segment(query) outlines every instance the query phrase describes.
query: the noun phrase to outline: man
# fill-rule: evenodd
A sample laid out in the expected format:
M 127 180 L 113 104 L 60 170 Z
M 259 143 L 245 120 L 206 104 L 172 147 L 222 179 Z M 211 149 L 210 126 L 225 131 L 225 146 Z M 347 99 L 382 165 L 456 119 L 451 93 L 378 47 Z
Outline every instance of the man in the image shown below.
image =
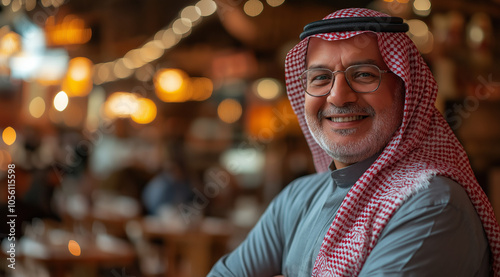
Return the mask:
M 243 243 L 214 266 L 209 276 L 414 276 L 477 276 L 500 275 L 500 229 L 487 198 L 475 179 L 466 155 L 450 128 L 434 106 L 437 90 L 433 76 L 406 33 L 407 25 L 400 19 L 366 9 L 347 9 L 338 11 L 317 22 L 307 25 L 301 36 L 302 41 L 289 52 L 286 59 L 286 81 L 288 94 L 310 147 L 318 173 L 298 179 L 288 186 L 276 197 Z

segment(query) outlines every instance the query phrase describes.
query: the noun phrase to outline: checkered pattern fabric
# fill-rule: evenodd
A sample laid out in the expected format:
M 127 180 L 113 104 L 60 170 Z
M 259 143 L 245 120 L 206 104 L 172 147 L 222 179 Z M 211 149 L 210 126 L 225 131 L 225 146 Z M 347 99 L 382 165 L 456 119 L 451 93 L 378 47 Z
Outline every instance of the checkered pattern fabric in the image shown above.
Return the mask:
M 429 179 L 436 175 L 446 176 L 462 185 L 468 194 L 483 224 L 493 256 L 493 269 L 496 276 L 500 276 L 500 229 L 488 199 L 477 182 L 470 167 L 468 157 L 450 127 L 434 106 L 437 92 L 437 85 L 431 73 L 414 44 L 405 33 L 382 33 L 376 33 L 381 54 L 389 69 L 404 80 L 406 92 L 402 124 L 378 158 L 354 185 L 342 204 L 324 239 L 313 270 L 313 276 L 354 276 L 359 273 L 367 257 L 377 242 L 380 234 L 398 207 L 410 197 L 429 185 Z M 326 171 L 333 159 L 315 142 L 306 124 L 304 114 L 304 100 L 305 94 L 299 82 L 299 76 L 305 69 L 305 56 L 309 37 L 299 42 L 287 55 L 285 66 L 286 85 L 289 98 L 311 150 L 316 168 L 318 172 Z M 323 19 L 347 17 L 388 16 L 382 13 L 366 9 L 344 9 L 328 15 Z M 350 38 L 369 31 L 350 31 L 311 35 L 325 40 L 332 41 Z

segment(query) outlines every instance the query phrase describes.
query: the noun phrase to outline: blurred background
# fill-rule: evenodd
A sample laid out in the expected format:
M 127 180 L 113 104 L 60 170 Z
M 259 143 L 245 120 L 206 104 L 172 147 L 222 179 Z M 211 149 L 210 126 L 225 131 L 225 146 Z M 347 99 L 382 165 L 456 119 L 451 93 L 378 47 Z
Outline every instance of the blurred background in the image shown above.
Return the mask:
M 438 107 L 467 150 L 476 175 L 500 215 L 500 1 L 496 0 L 308 0 L 210 0 L 188 1 L 136 0 L 0 0 L 0 205 L 6 221 L 0 225 L 2 243 L 0 276 L 205 276 L 216 260 L 239 244 L 275 195 L 293 179 L 314 172 L 311 155 L 287 99 L 284 84 L 284 57 L 299 40 L 298 36 L 305 24 L 321 18 L 335 10 L 348 7 L 367 7 L 404 18 L 410 27 L 409 34 L 435 75 L 439 85 Z

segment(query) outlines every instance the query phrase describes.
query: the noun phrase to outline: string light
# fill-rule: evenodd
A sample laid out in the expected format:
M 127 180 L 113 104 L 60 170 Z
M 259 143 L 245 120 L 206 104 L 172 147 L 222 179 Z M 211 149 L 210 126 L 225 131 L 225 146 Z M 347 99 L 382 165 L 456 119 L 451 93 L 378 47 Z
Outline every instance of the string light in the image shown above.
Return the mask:
M 266 0 L 267 4 L 271 6 L 272 7 L 277 7 L 281 5 L 286 1 L 284 0 Z
M 27 11 L 31 11 L 35 9 L 37 4 L 37 0 L 1 0 L 0 4 L 5 7 L 10 6 L 11 6 L 12 11 L 16 12 L 23 8 Z M 65 0 L 41 0 L 40 3 L 42 7 L 47 8 L 51 7 L 57 8 L 64 4 Z
M 187 6 L 181 10 L 178 17 L 173 19 L 169 27 L 159 30 L 150 41 L 148 41 L 140 48 L 131 50 L 122 58 L 106 63 L 96 64 L 96 68 L 100 69 L 103 64 L 115 63 L 121 59 L 123 64 L 132 71 L 125 74 L 108 74 L 107 70 L 103 69 L 94 76 L 94 84 L 101 84 L 133 76 L 140 80 L 150 80 L 153 73 L 140 72 L 141 68 L 163 56 L 165 50 L 169 49 L 175 46 L 184 38 L 190 35 L 193 27 L 200 22 L 204 17 L 208 17 L 216 12 L 217 6 L 214 0 L 201 0 L 193 5 Z M 265 6 L 258 0 L 250 0 L 244 5 L 250 10 L 250 14 L 245 10 L 249 15 L 256 16 L 260 14 Z M 276 7 L 282 5 L 285 0 L 266 0 L 271 7 Z
M 191 32 L 192 27 L 201 20 L 201 17 L 207 17 L 215 13 L 217 6 L 213 0 L 200 0 L 194 5 L 188 6 L 181 10 L 178 17 L 173 20 L 170 26 L 157 32 L 152 40 L 148 41 L 140 48 L 130 50 L 124 57 L 111 62 L 106 63 L 96 64 L 96 66 L 100 71 L 104 64 L 117 63 L 118 61 L 131 71 L 122 71 L 109 74 L 105 68 L 101 71 L 94 75 L 94 84 L 101 84 L 113 81 L 119 79 L 127 78 L 132 75 L 134 71 L 158 59 L 164 54 L 164 50 L 168 49 L 178 44 L 182 38 L 187 37 Z M 135 76 L 148 77 L 143 74 L 138 74 L 136 72 Z M 120 65 L 120 70 L 123 70 Z M 147 74 L 151 76 L 153 74 Z
M 250 16 L 254 17 L 260 15 L 263 10 L 264 7 L 262 3 L 258 0 L 250 0 L 245 3 L 243 8 L 245 13 Z
M 422 16 L 427 16 L 430 14 L 431 10 L 431 2 L 428 0 L 415 0 L 413 4 L 413 10 L 415 14 Z

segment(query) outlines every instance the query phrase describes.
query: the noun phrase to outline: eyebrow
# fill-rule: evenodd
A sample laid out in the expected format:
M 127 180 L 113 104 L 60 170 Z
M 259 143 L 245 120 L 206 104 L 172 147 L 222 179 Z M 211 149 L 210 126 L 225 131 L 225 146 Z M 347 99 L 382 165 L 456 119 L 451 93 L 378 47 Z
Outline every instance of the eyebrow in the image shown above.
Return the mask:
M 371 64 L 376 66 L 381 67 L 375 60 L 371 59 L 364 59 L 366 60 L 361 60 L 352 62 L 348 64 L 347 64 L 346 68 L 353 65 Z M 326 68 L 330 68 L 326 65 L 324 64 L 313 64 L 309 66 L 305 69 L 309 69 Z

